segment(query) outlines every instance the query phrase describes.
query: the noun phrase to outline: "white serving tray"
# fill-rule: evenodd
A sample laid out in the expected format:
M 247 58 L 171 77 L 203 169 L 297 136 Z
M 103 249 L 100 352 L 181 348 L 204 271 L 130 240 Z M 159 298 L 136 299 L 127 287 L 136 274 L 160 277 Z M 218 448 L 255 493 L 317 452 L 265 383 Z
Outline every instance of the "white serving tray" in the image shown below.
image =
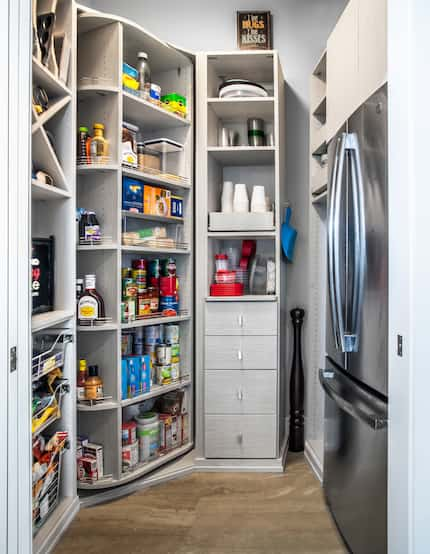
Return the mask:
M 209 231 L 269 231 L 274 229 L 274 212 L 254 213 L 233 213 L 211 212 L 209 215 Z

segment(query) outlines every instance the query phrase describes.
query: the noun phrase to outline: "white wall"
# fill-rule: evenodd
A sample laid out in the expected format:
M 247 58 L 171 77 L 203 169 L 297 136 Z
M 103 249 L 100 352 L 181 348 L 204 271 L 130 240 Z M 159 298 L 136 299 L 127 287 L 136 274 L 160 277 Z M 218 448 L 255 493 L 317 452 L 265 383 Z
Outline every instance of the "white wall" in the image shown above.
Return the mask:
M 327 37 L 348 0 L 273 0 L 269 3 L 251 3 L 247 0 L 221 0 L 213 1 L 191 0 L 184 2 L 165 0 L 162 4 L 162 10 L 147 0 L 87 0 L 87 4 L 94 8 L 132 19 L 163 39 L 189 50 L 228 50 L 236 48 L 236 22 L 235 17 L 237 9 L 268 9 L 273 13 L 273 47 L 279 50 L 287 84 L 286 110 L 287 118 L 287 143 L 285 153 L 287 164 L 287 183 L 288 197 L 293 209 L 293 225 L 299 230 L 294 263 L 289 267 L 287 292 L 288 298 L 287 308 L 291 309 L 297 305 L 307 308 L 307 297 L 309 165 L 308 151 L 309 137 L 309 76 L 325 45 Z M 291 334 L 290 318 L 288 313 L 287 326 Z M 288 368 L 291 362 L 291 355 L 285 360 Z

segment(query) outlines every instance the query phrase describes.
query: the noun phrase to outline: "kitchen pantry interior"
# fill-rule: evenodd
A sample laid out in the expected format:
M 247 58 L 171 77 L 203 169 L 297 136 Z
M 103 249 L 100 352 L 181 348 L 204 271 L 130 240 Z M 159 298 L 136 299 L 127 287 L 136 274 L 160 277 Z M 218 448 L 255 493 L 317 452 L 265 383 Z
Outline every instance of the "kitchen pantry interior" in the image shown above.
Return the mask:
M 24 516 L 23 544 L 37 554 L 61 549 L 61 536 L 80 511 L 198 472 L 255 472 L 256 476 L 287 473 L 294 443 L 289 430 L 304 419 L 304 455 L 308 469 L 321 481 L 328 508 L 347 547 L 356 552 L 387 552 L 389 347 L 388 125 L 387 4 L 384 0 L 321 1 L 305 8 L 288 5 L 290 20 L 308 14 L 312 42 L 291 38 L 307 55 L 288 50 L 279 25 L 274 26 L 275 49 L 233 49 L 234 36 L 206 42 L 203 29 L 195 29 L 196 48 L 186 45 L 177 28 L 133 3 L 90 1 L 87 6 L 70 0 L 32 0 L 28 41 L 20 44 L 31 66 L 31 98 L 21 90 L 17 98 L 30 100 L 29 121 L 21 120 L 20 131 L 26 128 L 31 139 L 28 179 L 22 166 L 20 190 L 29 199 L 27 236 L 16 238 L 29 256 L 18 263 L 25 269 L 31 259 L 31 279 L 26 291 L 20 290 L 19 314 L 28 313 L 27 350 L 18 349 L 19 376 L 25 367 L 30 424 L 16 416 L 26 448 L 16 445 L 9 454 L 20 451 L 19 472 L 28 477 L 21 482 L 19 510 Z M 304 387 L 290 378 L 298 369 L 303 359 Z M 293 320 L 303 331 L 303 344 L 293 341 Z M 274 2 L 274 23 L 284 8 Z M 10 21 L 20 15 L 11 8 Z M 299 412 L 291 412 L 299 399 Z

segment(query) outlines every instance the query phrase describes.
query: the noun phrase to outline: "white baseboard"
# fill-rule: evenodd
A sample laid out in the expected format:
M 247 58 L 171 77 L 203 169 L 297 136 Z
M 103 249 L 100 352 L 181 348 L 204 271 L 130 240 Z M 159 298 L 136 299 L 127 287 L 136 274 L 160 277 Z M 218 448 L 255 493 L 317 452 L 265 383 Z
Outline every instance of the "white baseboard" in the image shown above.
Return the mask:
M 33 543 L 33 554 L 48 554 L 53 551 L 54 547 L 56 546 L 62 535 L 71 523 L 78 512 L 80 508 L 80 504 L 78 496 L 73 498 L 66 498 L 61 501 L 57 509 L 54 511 L 34 538 Z
M 322 484 L 323 478 L 323 467 L 322 462 L 316 454 L 309 441 L 305 441 L 305 449 L 304 453 L 306 461 L 307 461 L 317 478 Z

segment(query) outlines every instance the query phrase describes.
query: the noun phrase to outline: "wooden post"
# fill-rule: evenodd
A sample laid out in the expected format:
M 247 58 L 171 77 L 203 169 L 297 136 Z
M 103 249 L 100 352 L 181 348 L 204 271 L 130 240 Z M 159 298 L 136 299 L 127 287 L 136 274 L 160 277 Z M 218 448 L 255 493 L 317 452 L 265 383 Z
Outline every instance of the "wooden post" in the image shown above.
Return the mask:
M 290 422 L 289 445 L 289 450 L 295 452 L 300 452 L 304 450 L 304 378 L 302 357 L 301 350 L 301 332 L 305 311 L 300 308 L 296 308 L 290 311 L 294 330 L 294 346 L 290 380 Z

